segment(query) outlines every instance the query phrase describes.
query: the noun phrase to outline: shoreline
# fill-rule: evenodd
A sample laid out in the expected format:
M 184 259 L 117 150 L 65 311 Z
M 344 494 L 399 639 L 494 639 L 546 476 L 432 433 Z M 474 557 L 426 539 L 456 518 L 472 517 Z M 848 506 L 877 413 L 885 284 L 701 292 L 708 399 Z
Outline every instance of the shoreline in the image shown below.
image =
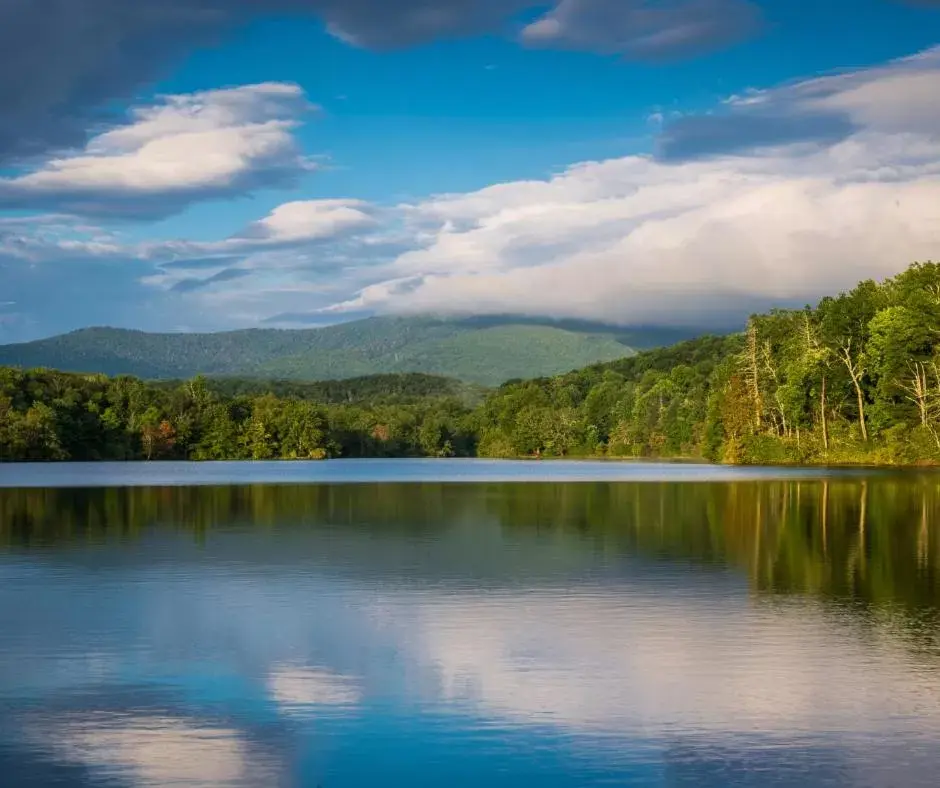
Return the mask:
M 886 462 L 790 462 L 732 463 L 709 460 L 701 457 L 613 457 L 605 455 L 533 456 L 529 455 L 503 456 L 474 455 L 460 457 L 404 456 L 331 457 L 250 459 L 244 458 L 212 459 L 177 458 L 157 458 L 78 460 L 48 460 L 44 459 L 10 460 L 0 459 L 0 468 L 18 466 L 96 466 L 109 465 L 132 466 L 163 466 L 185 464 L 197 466 L 224 465 L 254 465 L 261 464 L 276 465 L 394 462 L 450 463 L 479 461 L 526 465 L 572 463 L 601 463 L 613 465 L 656 465 L 693 466 L 734 469 L 816 469 L 927 470 L 940 468 L 940 461 L 924 460 L 913 463 Z

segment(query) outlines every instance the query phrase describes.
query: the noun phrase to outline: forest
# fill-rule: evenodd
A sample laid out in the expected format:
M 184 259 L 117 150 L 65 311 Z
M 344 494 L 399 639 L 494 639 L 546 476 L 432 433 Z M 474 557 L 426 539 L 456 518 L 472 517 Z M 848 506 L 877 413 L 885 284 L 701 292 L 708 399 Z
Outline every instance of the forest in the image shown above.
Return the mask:
M 548 378 L 510 381 L 488 391 L 425 375 L 394 375 L 315 384 L 210 379 L 150 383 L 128 376 L 80 375 L 41 369 L 0 368 L 0 460 L 195 459 L 296 459 L 369 456 L 606 457 L 697 458 L 726 463 L 929 464 L 940 462 L 940 263 L 917 263 L 885 282 L 864 281 L 851 290 L 802 309 L 781 309 L 752 317 L 741 334 L 708 336 Z
M 283 382 L 261 385 L 253 381 L 196 379 L 173 383 L 150 383 L 128 376 L 85 375 L 38 369 L 25 371 L 0 367 L 0 460 L 319 459 L 332 457 L 435 456 L 469 456 L 475 452 L 475 432 L 467 396 L 455 382 L 422 375 L 383 376 L 327 385 Z

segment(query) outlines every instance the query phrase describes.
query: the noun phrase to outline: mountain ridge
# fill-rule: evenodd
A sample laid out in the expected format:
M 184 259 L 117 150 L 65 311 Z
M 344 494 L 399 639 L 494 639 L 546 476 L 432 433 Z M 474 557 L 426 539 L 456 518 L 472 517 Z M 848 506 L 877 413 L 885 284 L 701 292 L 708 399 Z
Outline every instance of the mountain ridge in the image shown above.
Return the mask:
M 127 374 L 149 379 L 169 379 L 204 375 L 303 380 L 335 380 L 369 375 L 413 372 L 444 376 L 482 385 L 497 385 L 508 379 L 558 374 L 586 365 L 631 356 L 638 350 L 668 344 L 695 333 L 677 329 L 625 328 L 598 323 L 507 316 L 448 318 L 432 316 L 372 317 L 323 327 L 298 329 L 252 328 L 209 333 L 153 332 L 96 325 L 32 342 L 0 345 L 0 364 L 27 367 L 46 367 L 84 373 Z

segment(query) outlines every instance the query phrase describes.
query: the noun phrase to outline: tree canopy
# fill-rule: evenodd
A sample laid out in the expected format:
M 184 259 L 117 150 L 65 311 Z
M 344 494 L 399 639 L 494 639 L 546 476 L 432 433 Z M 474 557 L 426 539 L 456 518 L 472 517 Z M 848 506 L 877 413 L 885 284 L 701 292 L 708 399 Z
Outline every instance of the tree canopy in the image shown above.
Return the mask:
M 899 275 L 880 283 L 866 281 L 838 296 L 825 298 L 816 306 L 751 316 L 744 333 L 725 337 L 706 337 L 548 379 L 513 383 L 502 387 L 482 405 L 480 452 L 503 455 L 534 454 L 545 456 L 576 454 L 645 457 L 696 457 L 728 462 L 763 463 L 911 463 L 940 461 L 940 264 L 917 262 Z

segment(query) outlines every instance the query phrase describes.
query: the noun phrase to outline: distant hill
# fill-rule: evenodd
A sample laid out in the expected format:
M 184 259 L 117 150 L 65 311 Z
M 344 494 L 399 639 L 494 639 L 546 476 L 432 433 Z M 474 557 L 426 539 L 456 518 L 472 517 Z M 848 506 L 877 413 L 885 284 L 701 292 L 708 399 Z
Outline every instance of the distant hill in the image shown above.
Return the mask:
M 156 334 L 113 328 L 89 328 L 33 342 L 0 346 L 0 365 L 55 368 L 67 371 L 133 375 L 150 379 L 186 378 L 196 375 L 302 380 L 333 380 L 379 374 L 414 372 L 444 376 L 483 385 L 496 385 L 512 378 L 530 378 L 561 373 L 583 366 L 633 355 L 636 350 L 666 345 L 696 333 L 666 330 L 624 329 L 576 321 L 555 321 L 508 317 L 449 319 L 429 317 L 375 317 L 321 328 L 294 330 L 260 329 L 201 334 L 172 333 Z

